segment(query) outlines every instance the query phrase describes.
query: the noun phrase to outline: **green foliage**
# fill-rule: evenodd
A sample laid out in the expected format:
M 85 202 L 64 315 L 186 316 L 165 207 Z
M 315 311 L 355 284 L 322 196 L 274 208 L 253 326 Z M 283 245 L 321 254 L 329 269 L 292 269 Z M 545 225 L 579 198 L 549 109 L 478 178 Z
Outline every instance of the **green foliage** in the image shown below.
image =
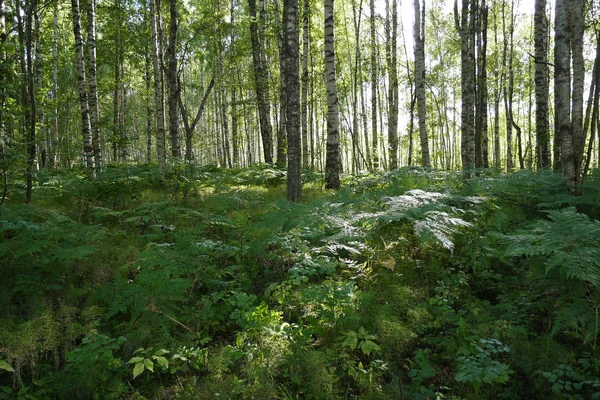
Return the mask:
M 407 168 L 387 173 L 343 177 L 346 187 L 336 194 L 319 192 L 320 175 L 313 174 L 303 202 L 289 204 L 284 198 L 284 171 L 263 164 L 242 171 L 178 164 L 160 182 L 154 166 L 106 169 L 95 183 L 81 178 L 77 173 L 40 172 L 38 179 L 39 206 L 4 205 L 0 210 L 0 287 L 4 313 L 0 318 L 0 398 L 216 398 L 374 398 L 596 398 L 599 392 L 597 350 L 600 327 L 598 292 L 600 231 L 593 178 L 588 181 L 585 195 L 572 198 L 561 180 L 546 172 L 498 176 L 485 171 L 465 185 L 459 175 Z

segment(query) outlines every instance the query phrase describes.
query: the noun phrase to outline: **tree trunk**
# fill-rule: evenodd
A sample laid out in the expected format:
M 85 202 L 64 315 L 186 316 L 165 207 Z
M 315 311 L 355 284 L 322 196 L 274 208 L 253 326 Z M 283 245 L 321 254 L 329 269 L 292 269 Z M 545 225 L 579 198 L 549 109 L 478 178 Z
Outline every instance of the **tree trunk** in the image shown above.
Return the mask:
M 181 91 L 179 91 L 178 96 L 179 107 L 181 111 L 186 137 L 186 160 L 191 162 L 193 159 L 193 147 L 192 145 L 193 133 L 202 116 L 210 94 L 215 84 L 215 78 L 213 77 L 205 91 L 193 120 L 189 122 L 188 115 L 188 110 L 182 100 Z M 182 86 L 178 84 L 180 88 Z
M 379 84 L 378 77 L 377 49 L 376 30 L 375 7 L 375 0 L 370 0 L 370 25 L 371 65 L 371 107 L 372 133 L 372 166 L 373 170 L 379 169 L 378 142 L 378 113 L 377 106 L 378 102 L 377 93 L 377 89 Z
M 425 84 L 425 0 L 423 0 L 423 7 L 421 8 L 418 0 L 414 0 L 414 13 L 415 17 L 414 24 L 413 35 L 415 43 L 414 49 L 415 61 L 415 88 L 417 99 L 417 104 L 419 123 L 419 130 L 421 143 L 422 165 L 425 167 L 430 167 L 431 163 L 426 125 L 426 107 Z
M 158 26 L 160 22 L 156 8 L 155 0 L 150 0 L 150 12 L 152 35 L 152 59 L 154 79 L 154 93 L 155 107 L 156 133 L 157 137 L 156 142 L 159 171 L 162 179 L 164 175 L 166 168 L 165 135 L 165 121 L 164 98 L 164 85 L 163 74 L 161 65 L 162 55 L 162 49 L 159 41 Z
M 475 141 L 474 118 L 475 94 L 474 66 L 475 62 L 474 49 L 474 19 L 473 6 L 471 2 L 476 0 L 463 0 L 462 5 L 462 10 L 459 17 L 457 0 L 455 0 L 454 8 L 456 29 L 459 33 L 461 41 L 461 100 L 462 104 L 461 109 L 461 158 L 464 178 L 469 178 L 475 166 Z
M 327 117 L 327 145 L 325 174 L 326 188 L 337 189 L 340 187 L 339 173 L 339 107 L 336 80 L 336 65 L 334 28 L 334 0 L 324 0 L 324 53 L 326 77 Z
M 239 153 L 239 149 L 238 142 L 239 144 L 238 131 L 237 90 L 235 85 L 231 85 L 231 123 L 233 168 L 234 166 L 236 168 L 240 166 Z M 233 47 L 236 40 L 235 19 L 235 0 L 232 0 L 230 4 L 230 19 L 232 27 L 230 41 L 231 46 Z
M 265 163 L 272 164 L 273 160 L 272 150 L 273 144 L 270 116 L 269 92 L 268 83 L 267 68 L 263 61 L 264 58 L 262 54 L 264 50 L 260 40 L 265 38 L 259 38 L 259 30 L 256 11 L 256 0 L 248 0 L 250 16 L 250 27 L 254 72 L 259 119 L 261 132 Z
M 37 115 L 35 91 L 35 81 L 33 63 L 33 13 L 37 14 L 37 4 L 36 0 L 31 0 L 26 11 L 26 47 L 27 69 L 27 84 L 28 110 L 26 111 L 27 119 L 27 153 L 26 186 L 25 203 L 30 203 L 32 196 L 33 175 L 34 165 L 36 154 L 36 135 Z
M 298 9 L 298 0 L 284 0 L 284 24 L 285 33 L 283 46 L 285 62 L 286 115 L 286 127 L 288 146 L 288 153 L 287 198 L 291 201 L 296 201 L 300 198 L 301 192 L 301 143 L 300 120 L 300 92 L 299 59 L 299 32 Z
M 309 0 L 303 0 L 302 30 L 303 34 L 302 39 L 302 48 L 303 48 L 301 60 L 302 67 L 301 88 L 301 130 L 302 152 L 302 168 L 309 168 L 310 164 L 309 154 L 308 107 L 309 75 L 308 63 L 309 55 L 309 42 L 310 34 L 309 30 L 310 10 L 310 4 Z
M 181 159 L 181 150 L 180 139 L 178 129 L 179 122 L 178 99 L 178 94 L 179 90 L 177 77 L 178 73 L 177 58 L 178 23 L 178 17 L 177 0 L 169 0 L 169 12 L 170 16 L 169 29 L 169 39 L 167 48 L 168 68 L 167 72 L 169 93 L 168 97 L 169 119 L 169 132 L 171 144 L 171 152 L 174 159 Z
M 89 179 L 94 177 L 94 163 L 89 107 L 87 93 L 83 39 L 81 31 L 81 20 L 79 4 L 79 0 L 72 0 L 73 27 L 75 40 L 76 59 L 77 71 L 77 77 L 79 92 L 79 98 L 82 124 L 83 144 L 83 148 L 86 161 L 86 165 Z
M 58 44 L 58 4 L 54 5 L 53 20 L 53 32 L 52 55 L 53 59 L 52 74 L 52 95 L 51 97 L 53 101 L 53 120 L 48 147 L 48 165 L 52 168 L 56 165 L 57 159 L 59 123 L 58 112 L 58 65 L 59 61 Z
M 397 59 L 397 8 L 397 0 L 392 0 L 391 15 L 389 8 L 389 0 L 386 0 L 386 9 L 388 13 L 386 20 L 386 54 L 388 63 L 389 73 L 388 77 L 389 81 L 388 96 L 388 111 L 389 115 L 388 120 L 388 135 L 389 157 L 389 170 L 393 170 L 398 168 L 398 86 Z
M 584 41 L 584 29 L 585 25 L 584 16 L 584 0 L 568 0 L 569 10 L 569 15 L 572 52 L 572 108 L 571 112 L 572 116 L 571 124 L 573 145 L 574 178 L 574 183 L 578 186 L 581 182 L 581 174 L 583 163 L 583 157 L 585 145 L 585 134 L 583 130 L 583 114 L 585 71 L 585 65 L 583 53 Z
M 575 183 L 576 172 L 575 169 L 575 159 L 573 145 L 573 135 L 571 127 L 570 104 L 571 85 L 570 84 L 570 68 L 571 54 L 568 15 L 568 0 L 556 0 L 555 23 L 555 103 L 556 122 L 555 133 L 560 139 L 561 158 L 561 168 L 563 176 L 572 187 Z
M 535 120 L 536 122 L 536 157 L 538 168 L 542 169 L 551 167 L 550 137 L 548 112 L 549 106 L 549 77 L 548 54 L 548 19 L 546 13 L 546 8 L 547 0 L 535 0 L 534 27 L 535 57 L 535 88 L 536 110 Z
M 150 96 L 151 90 L 151 59 L 150 52 L 148 47 L 146 47 L 145 56 L 145 70 L 144 79 L 146 87 L 146 96 L 145 100 L 146 104 L 146 128 L 147 140 L 146 159 L 147 163 L 152 163 L 152 139 L 153 131 L 152 127 L 153 121 L 153 110 L 151 104 Z M 147 14 L 145 14 L 145 15 L 147 19 Z
M 477 26 L 476 30 L 478 55 L 477 56 L 477 87 L 476 92 L 477 96 L 476 105 L 475 136 L 475 168 L 489 168 L 488 151 L 488 123 L 487 116 L 488 98 L 487 75 L 487 30 L 488 8 L 485 3 L 485 0 L 481 0 L 481 4 L 477 8 Z
M 89 92 L 90 126 L 91 126 L 92 143 L 95 167 L 98 171 L 102 166 L 102 158 L 100 138 L 99 119 L 99 108 L 96 72 L 97 68 L 96 53 L 96 11 L 95 0 L 87 0 L 88 44 L 87 42 L 88 50 Z

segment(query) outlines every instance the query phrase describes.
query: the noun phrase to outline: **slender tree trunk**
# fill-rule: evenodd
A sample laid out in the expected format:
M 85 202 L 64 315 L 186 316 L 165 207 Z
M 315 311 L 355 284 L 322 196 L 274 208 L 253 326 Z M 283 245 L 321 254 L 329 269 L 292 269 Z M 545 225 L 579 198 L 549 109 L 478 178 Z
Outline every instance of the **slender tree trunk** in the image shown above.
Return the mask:
M 250 16 L 251 20 L 250 25 L 251 40 L 256 91 L 260 125 L 265 163 L 272 164 L 273 160 L 272 150 L 273 146 L 272 131 L 270 119 L 269 89 L 268 84 L 267 68 L 263 61 L 264 57 L 262 54 L 263 50 L 263 46 L 259 37 L 259 30 L 256 11 L 256 0 L 248 0 Z
M 76 55 L 77 73 L 77 78 L 79 90 L 79 97 L 82 123 L 83 147 L 86 163 L 89 178 L 94 178 L 94 163 L 89 107 L 87 93 L 87 89 L 85 65 L 83 39 L 81 31 L 81 18 L 79 4 L 79 0 L 72 0 L 73 27 L 74 31 Z
M 49 137 L 48 150 L 48 163 L 51 168 L 55 167 L 57 159 L 56 158 L 58 147 L 59 118 L 58 115 L 58 65 L 59 61 L 58 44 L 58 4 L 54 5 L 53 18 L 53 31 L 52 54 L 53 59 L 52 74 L 52 93 L 51 98 L 53 102 L 53 122 Z M 0 108 L 2 108 L 1 103 Z
M 150 12 L 152 35 L 152 59 L 154 79 L 154 93 L 155 107 L 156 133 L 157 137 L 156 142 L 159 171 L 163 178 L 166 168 L 165 133 L 164 89 L 163 73 L 161 65 L 162 55 L 162 51 L 158 33 L 159 29 L 158 25 L 160 22 L 156 8 L 157 4 L 154 0 L 150 0 Z
M 302 153 L 302 168 L 309 168 L 310 164 L 309 153 L 308 109 L 309 75 L 308 63 L 309 55 L 309 44 L 310 34 L 309 30 L 310 10 L 310 4 L 309 0 L 303 0 L 302 27 L 303 36 L 302 37 L 302 51 L 301 62 L 302 66 L 301 87 L 301 131 Z
M 389 82 L 388 95 L 388 110 L 389 114 L 388 123 L 389 168 L 390 171 L 398 168 L 398 87 L 397 56 L 397 0 L 392 0 L 391 10 L 389 10 L 389 0 L 386 0 L 388 14 L 386 21 L 386 55 L 388 59 Z
M 417 97 L 417 103 L 419 123 L 419 128 L 421 144 L 422 164 L 425 167 L 430 167 L 431 163 L 426 125 L 426 107 L 425 84 L 425 0 L 423 0 L 423 6 L 421 7 L 418 0 L 414 0 L 414 11 L 415 19 L 413 33 L 415 44 L 414 48 L 415 62 L 415 89 Z
M 378 128 L 378 111 L 377 107 L 378 101 L 377 91 L 379 84 L 378 76 L 377 49 L 378 44 L 376 38 L 376 31 L 375 0 L 370 0 L 370 24 L 371 64 L 371 107 L 372 133 L 372 167 L 375 171 L 379 169 L 378 137 L 379 133 Z
M 477 45 L 478 52 L 477 57 L 477 91 L 475 127 L 475 168 L 489 168 L 488 153 L 488 125 L 487 116 L 488 98 L 487 75 L 487 30 L 488 8 L 485 3 L 485 0 L 481 0 L 481 4 L 477 8 L 477 25 L 476 29 Z
M 121 17 L 121 2 L 118 0 L 116 1 L 117 23 L 117 31 L 115 36 L 114 47 L 115 52 L 113 100 L 113 162 L 117 162 L 119 159 L 119 153 L 123 153 L 122 149 L 124 145 L 123 141 L 121 140 L 123 127 L 120 124 L 120 99 L 122 82 L 121 81 L 121 66 L 123 62 L 123 53 L 121 45 L 122 41 L 121 34 L 122 36 L 121 28 L 122 24 Z
M 339 107 L 336 80 L 336 65 L 334 28 L 334 0 L 325 0 L 324 3 L 324 55 L 326 71 L 327 122 L 327 145 L 325 175 L 326 188 L 336 189 L 340 188 L 339 173 Z
M 172 156 L 176 159 L 181 158 L 181 150 L 180 139 L 178 129 L 179 122 L 178 99 L 178 94 L 179 90 L 177 77 L 178 73 L 177 59 L 178 21 L 178 15 L 177 0 L 169 0 L 169 12 L 170 16 L 169 29 L 169 39 L 167 48 L 168 68 L 167 72 L 169 93 L 168 97 L 169 117 L 169 130 L 171 145 L 171 150 Z
M 475 79 L 474 66 L 475 62 L 474 47 L 474 16 L 472 0 L 463 0 L 462 5 L 462 9 L 460 17 L 458 11 L 458 2 L 455 0 L 454 8 L 456 29 L 459 33 L 461 41 L 461 152 L 463 174 L 465 178 L 469 178 L 475 166 L 475 141 L 474 118 L 475 94 Z
M 551 161 L 549 119 L 548 113 L 549 105 L 549 78 L 548 55 L 548 19 L 546 13 L 546 8 L 547 0 L 535 0 L 534 25 L 535 61 L 535 88 L 536 110 L 535 120 L 536 122 L 536 157 L 538 168 L 542 169 L 551 167 Z
M 583 157 L 585 145 L 585 133 L 583 130 L 583 114 L 585 71 L 585 65 L 583 53 L 584 43 L 584 29 L 585 25 L 584 16 L 584 0 L 568 0 L 571 38 L 572 54 L 572 93 L 571 97 L 572 105 L 572 117 L 571 124 L 573 145 L 574 181 L 577 186 L 581 183 L 581 175 L 583 163 Z
M 88 50 L 89 93 L 90 124 L 91 128 L 93 152 L 94 154 L 95 168 L 99 170 L 102 166 L 102 159 L 99 124 L 99 109 L 97 83 L 96 72 L 97 68 L 96 53 L 96 21 L 95 0 L 87 0 L 88 44 L 87 42 Z
M 236 85 L 231 85 L 231 123 L 233 167 L 240 167 L 238 128 L 237 93 Z M 230 43 L 232 47 L 236 41 L 235 16 L 235 0 L 232 0 L 230 4 L 230 19 L 232 28 L 231 32 Z
M 146 47 L 145 60 L 145 73 L 144 78 L 146 86 L 146 128 L 147 140 L 146 159 L 147 163 L 152 163 L 152 139 L 153 131 L 152 127 L 153 121 L 153 111 L 150 98 L 151 88 L 152 83 L 151 80 L 151 67 L 150 52 L 148 47 Z
M 286 71 L 285 78 L 285 85 L 287 93 L 286 98 L 286 128 L 288 143 L 288 163 L 287 196 L 288 200 L 295 201 L 299 199 L 301 194 L 301 143 L 300 120 L 300 99 L 299 40 L 298 0 L 284 0 L 284 20 L 285 38 L 283 47 L 284 51 Z
M 26 14 L 26 46 L 27 68 L 27 88 L 28 104 L 29 108 L 26 112 L 27 116 L 27 151 L 26 186 L 25 203 L 30 203 L 32 198 L 33 173 L 36 154 L 36 142 L 37 106 L 35 92 L 35 85 L 33 53 L 33 15 L 37 13 L 37 4 L 36 0 L 30 0 Z

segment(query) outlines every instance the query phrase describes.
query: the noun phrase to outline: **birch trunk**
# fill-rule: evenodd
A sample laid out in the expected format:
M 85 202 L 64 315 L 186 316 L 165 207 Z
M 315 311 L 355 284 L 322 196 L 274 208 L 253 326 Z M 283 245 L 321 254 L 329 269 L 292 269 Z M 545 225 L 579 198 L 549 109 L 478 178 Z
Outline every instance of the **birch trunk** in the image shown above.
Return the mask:
M 248 0 L 250 16 L 250 27 L 252 52 L 258 111 L 265 163 L 272 164 L 273 160 L 272 148 L 273 144 L 272 131 L 270 119 L 270 113 L 269 94 L 267 70 L 264 61 L 263 50 L 259 36 L 259 30 L 256 9 L 256 0 Z
M 377 46 L 376 33 L 375 4 L 375 0 L 370 0 L 370 24 L 371 64 L 371 107 L 372 133 L 372 166 L 373 170 L 379 169 L 378 142 L 378 112 L 377 108 L 378 100 L 377 96 L 378 80 Z
M 549 122 L 548 112 L 549 106 L 549 77 L 548 54 L 548 19 L 546 13 L 547 0 L 535 0 L 534 25 L 535 61 L 535 88 L 536 110 L 535 120 L 536 122 L 536 156 L 538 168 L 547 168 L 551 167 L 551 160 Z
M 419 0 L 414 0 L 414 11 L 415 19 L 413 33 L 415 44 L 414 48 L 415 62 L 415 88 L 417 99 L 417 104 L 419 124 L 419 129 L 421 145 L 422 163 L 423 167 L 430 167 L 431 164 L 428 139 L 426 127 L 426 107 L 425 82 L 425 0 L 423 0 L 423 7 L 420 6 Z
M 81 17 L 80 13 L 79 0 L 71 0 L 73 19 L 73 26 L 75 42 L 78 87 L 82 126 L 83 142 L 83 147 L 89 179 L 94 177 L 94 163 L 89 107 L 87 93 L 87 89 L 85 65 L 83 39 L 81 31 Z
M 324 0 L 324 53 L 326 77 L 327 117 L 327 140 L 326 159 L 325 174 L 326 188 L 336 189 L 340 188 L 339 173 L 339 107 L 336 80 L 336 67 L 334 25 L 334 0 Z
M 178 18 L 177 0 L 169 0 L 169 12 L 170 16 L 169 29 L 169 39 L 167 48 L 168 68 L 167 72 L 169 93 L 168 96 L 169 120 L 169 131 L 171 146 L 171 153 L 174 159 L 181 159 L 181 147 L 178 129 L 179 122 L 178 99 L 178 94 L 179 90 L 177 77 L 178 73 L 177 58 Z
M 386 27 L 387 37 L 386 50 L 388 61 L 389 73 L 388 77 L 389 81 L 388 96 L 388 111 L 389 115 L 388 120 L 388 135 L 389 157 L 389 170 L 393 170 L 398 168 L 398 85 L 397 58 L 397 9 L 397 0 L 392 0 L 391 13 L 386 20 Z M 389 26 L 391 18 L 391 27 Z M 387 8 L 389 13 L 389 6 Z
M 463 174 L 465 178 L 469 178 L 475 166 L 475 145 L 474 112 L 475 99 L 474 66 L 475 61 L 474 52 L 474 16 L 471 0 L 463 0 L 461 13 L 459 17 L 457 0 L 455 0 L 454 8 L 455 18 L 455 24 L 461 40 L 461 100 L 462 104 L 461 109 L 461 155 Z
M 157 138 L 156 141 L 157 154 L 159 170 L 161 177 L 164 176 L 166 165 L 165 140 L 165 121 L 164 98 L 164 84 L 161 64 L 162 56 L 162 50 L 160 45 L 158 32 L 159 30 L 158 25 L 160 22 L 156 10 L 156 4 L 155 0 L 150 0 L 150 12 L 152 35 L 152 60 L 154 79 L 154 93 L 155 109 L 156 131 Z
M 583 114 L 585 70 L 585 65 L 583 53 L 584 41 L 584 29 L 585 25 L 584 16 L 584 0 L 568 0 L 569 9 L 569 13 L 572 53 L 572 93 L 571 97 L 572 107 L 572 119 L 571 123 L 573 146 L 574 178 L 574 183 L 577 185 L 581 183 L 581 172 L 583 164 L 583 158 L 585 143 L 585 134 L 583 130 Z
M 481 0 L 481 4 L 477 8 L 477 16 L 476 14 L 477 24 L 476 32 L 477 40 L 477 85 L 476 92 L 477 98 L 476 103 L 475 138 L 475 168 L 489 168 L 488 149 L 488 121 L 487 117 L 488 97 L 487 74 L 487 28 L 488 8 L 485 3 L 485 0 Z
M 90 123 L 95 166 L 98 171 L 102 166 L 102 158 L 100 138 L 99 119 L 99 109 L 97 83 L 96 38 L 96 21 L 95 0 L 87 0 L 88 44 L 87 42 L 88 50 L 89 95 Z
M 284 20 L 285 38 L 283 48 L 284 52 L 286 72 L 285 77 L 286 101 L 286 128 L 288 144 L 288 161 L 287 198 L 291 201 L 299 200 L 301 193 L 301 143 L 300 120 L 300 92 L 299 59 L 299 32 L 298 9 L 298 0 L 284 0 Z
M 571 186 L 575 184 L 575 161 L 573 145 L 573 135 L 571 127 L 570 102 L 571 85 L 570 84 L 570 68 L 571 56 L 568 14 L 568 7 L 567 0 L 556 0 L 555 23 L 555 109 L 556 116 L 555 119 L 556 124 L 555 133 L 560 139 L 561 158 L 561 168 L 563 176 Z
M 303 48 L 301 60 L 302 66 L 301 91 L 301 130 L 302 152 L 302 168 L 309 168 L 309 162 L 308 123 L 308 101 L 309 79 L 308 59 L 309 57 L 309 40 L 310 34 L 309 30 L 310 10 L 310 4 L 309 0 L 303 0 L 303 15 L 302 19 L 303 27 L 303 31 L 302 44 Z

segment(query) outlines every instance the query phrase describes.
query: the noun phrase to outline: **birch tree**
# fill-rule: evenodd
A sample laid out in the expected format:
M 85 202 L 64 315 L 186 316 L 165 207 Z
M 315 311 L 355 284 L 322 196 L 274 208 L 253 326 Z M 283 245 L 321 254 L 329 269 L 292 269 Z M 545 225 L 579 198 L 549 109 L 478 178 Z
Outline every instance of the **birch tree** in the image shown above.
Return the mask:
M 161 176 L 164 174 L 166 167 L 165 136 L 165 121 L 164 98 L 164 83 L 161 63 L 162 57 L 162 48 L 159 39 L 159 29 L 158 25 L 160 21 L 157 14 L 157 4 L 155 0 L 150 0 L 150 12 L 152 36 L 152 60 L 154 79 L 154 93 L 155 107 L 156 133 L 157 137 L 156 141 L 158 164 Z
M 547 0 L 535 0 L 534 23 L 535 70 L 535 88 L 536 110 L 535 120 L 536 122 L 536 155 L 538 168 L 547 168 L 551 167 L 550 137 L 548 112 L 549 104 L 549 76 L 548 53 L 548 19 L 546 13 Z
M 299 32 L 298 9 L 298 0 L 284 0 L 284 27 L 285 31 L 284 38 L 284 49 L 286 73 L 285 75 L 286 103 L 285 109 L 286 113 L 286 129 L 288 145 L 287 190 L 287 197 L 289 201 L 294 201 L 298 200 L 301 194 L 301 143 L 300 120 L 300 92 L 299 59 Z
M 167 72 L 169 93 L 168 97 L 169 117 L 169 131 L 171 146 L 171 150 L 172 156 L 176 159 L 181 158 L 181 150 L 180 139 L 178 129 L 179 122 L 178 99 L 179 96 L 177 56 L 178 24 L 178 17 L 177 0 L 169 0 L 169 12 L 170 16 L 169 27 L 169 39 L 167 48 L 168 68 Z
M 273 164 L 273 144 L 269 98 L 268 74 L 262 53 L 264 50 L 260 40 L 264 38 L 259 37 L 259 29 L 256 8 L 256 0 L 248 0 L 250 19 L 250 26 L 252 53 L 253 61 L 255 84 L 260 126 L 264 155 L 264 161 L 269 164 Z
M 388 60 L 388 77 L 389 81 L 388 96 L 388 129 L 389 163 L 389 171 L 398 168 L 398 104 L 399 100 L 398 85 L 397 56 L 397 29 L 398 25 L 397 18 L 397 0 L 392 0 L 391 11 L 389 5 L 389 0 L 386 0 L 386 7 L 388 14 L 386 20 L 386 56 Z
M 474 17 L 472 1 L 477 0 L 463 0 L 462 3 L 461 13 L 458 12 L 458 1 L 455 0 L 454 7 L 455 25 L 460 36 L 461 46 L 461 152 L 462 166 L 465 178 L 469 178 L 471 173 L 475 166 L 475 141 L 474 118 L 475 94 L 475 82 L 474 27 Z
M 426 107 L 425 84 L 425 0 L 423 0 L 423 5 L 421 8 L 419 0 L 414 0 L 414 25 L 413 29 L 415 64 L 415 87 L 418 113 L 422 160 L 422 165 L 429 168 L 431 164 L 428 139 L 426 127 Z
M 96 11 L 95 0 L 87 0 L 87 9 L 88 37 L 88 60 L 89 82 L 89 103 L 91 136 L 94 158 L 95 168 L 98 169 L 102 167 L 102 157 L 100 137 L 99 120 L 100 119 L 99 112 L 97 81 L 96 38 Z
M 73 27 L 75 42 L 75 49 L 77 72 L 77 78 L 79 94 L 79 99 L 81 115 L 83 142 L 83 147 L 85 160 L 89 178 L 94 178 L 94 166 L 92 141 L 89 106 L 88 99 L 83 40 L 81 29 L 81 18 L 79 0 L 71 0 L 72 9 Z
M 378 101 L 378 91 L 377 91 L 379 83 L 378 78 L 377 48 L 376 29 L 375 0 L 370 0 L 370 43 L 371 49 L 370 53 L 371 63 L 370 67 L 371 69 L 371 119 L 372 129 L 371 133 L 372 137 L 372 168 L 375 170 L 379 169 L 378 137 L 379 133 L 378 128 L 378 111 L 377 107 Z
M 324 0 L 324 53 L 326 77 L 327 117 L 327 141 L 325 174 L 326 188 L 337 189 L 340 187 L 339 174 L 339 109 L 336 79 L 336 67 L 334 25 L 334 0 Z

